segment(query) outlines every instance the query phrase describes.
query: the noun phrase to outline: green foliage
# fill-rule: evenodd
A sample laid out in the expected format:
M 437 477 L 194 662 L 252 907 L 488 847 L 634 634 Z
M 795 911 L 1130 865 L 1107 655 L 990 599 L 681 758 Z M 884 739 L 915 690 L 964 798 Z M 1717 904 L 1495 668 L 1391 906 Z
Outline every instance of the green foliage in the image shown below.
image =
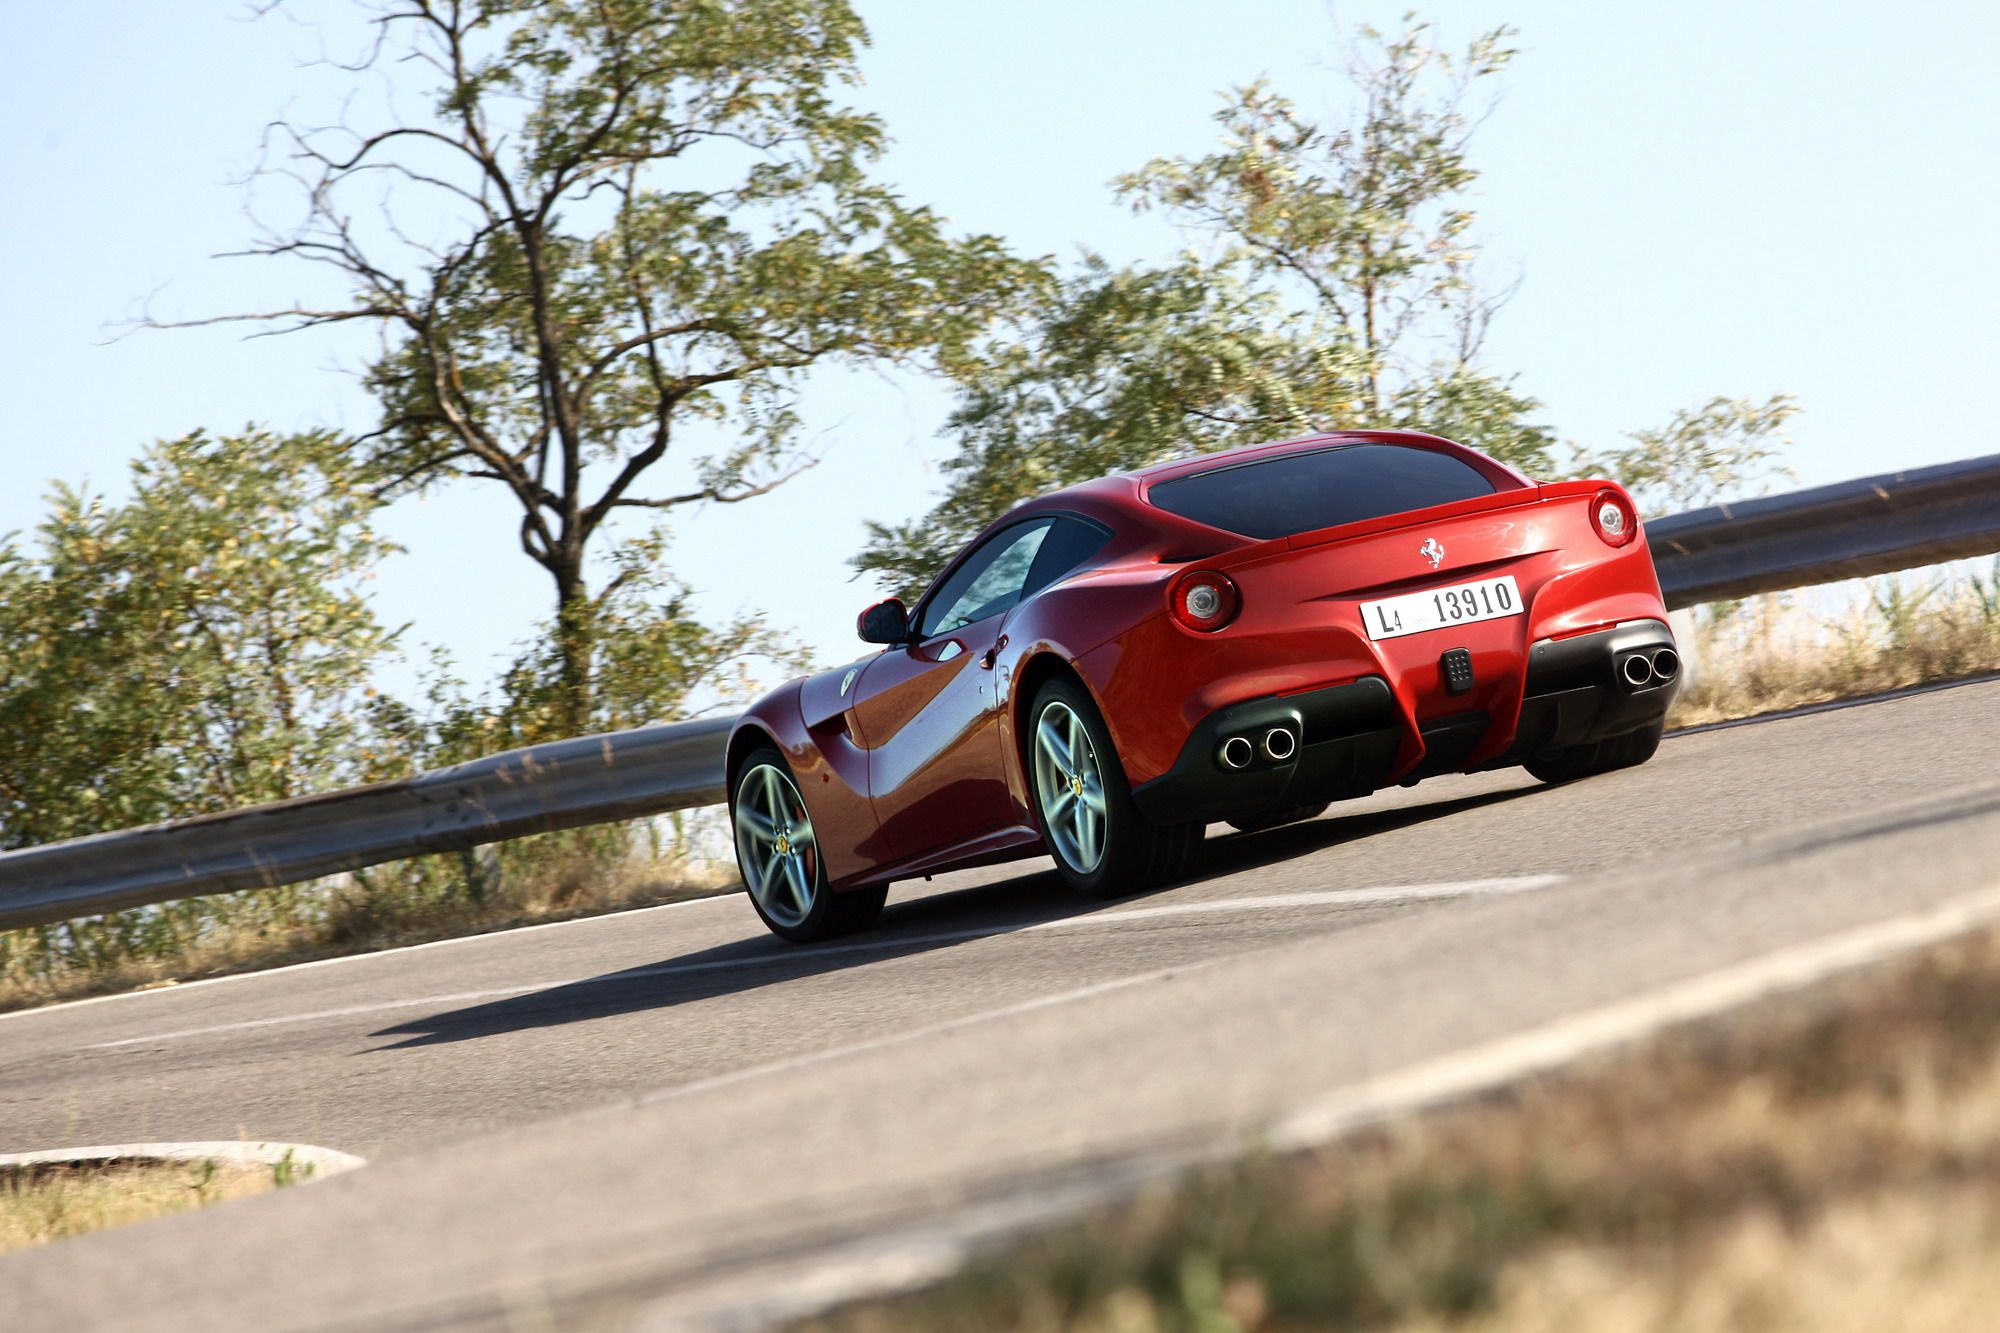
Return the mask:
M 526 650 L 490 700 L 474 697 L 439 665 L 427 699 L 410 703 L 378 695 L 367 682 L 395 638 L 378 625 L 360 591 L 389 547 L 370 526 L 380 507 L 375 478 L 341 438 L 256 432 L 218 440 L 198 435 L 153 446 L 133 467 L 131 499 L 119 504 L 59 487 L 33 545 L 0 544 L 0 847 L 22 846 L 386 779 L 570 733 L 558 658 L 543 644 Z M 204 897 L 0 935 L 0 989 L 37 994 L 82 978 L 143 975 L 197 958 L 216 963 L 383 940 L 644 897 L 633 854 L 649 836 L 652 862 L 662 857 L 660 828 L 614 825 L 519 840 L 490 855 L 420 858 L 355 874 L 352 885 L 305 884 Z M 746 689 L 746 667 L 758 654 L 796 664 L 755 618 L 710 629 L 687 614 L 687 590 L 662 572 L 663 542 L 657 535 L 619 548 L 610 580 L 588 603 L 590 669 L 600 683 L 587 724 L 600 730 L 677 717 Z
M 1198 159 L 1160 158 L 1115 183 L 1121 194 L 1140 208 L 1159 207 L 1180 223 L 1251 251 L 1258 271 L 1330 317 L 1367 358 L 1362 410 L 1373 418 L 1389 405 L 1384 379 L 1411 362 L 1409 343 L 1428 334 L 1456 333 L 1456 361 L 1470 361 L 1485 325 L 1470 273 L 1477 253 L 1468 236 L 1474 217 L 1462 198 L 1478 176 L 1469 159 L 1469 139 L 1479 117 L 1466 105 L 1476 82 L 1505 70 L 1515 54 L 1507 27 L 1482 34 L 1458 54 L 1431 44 L 1429 25 L 1414 22 L 1393 38 L 1363 26 L 1349 75 L 1360 102 L 1359 120 L 1351 127 L 1330 128 L 1310 119 L 1261 81 L 1233 92 L 1216 118 L 1224 133 L 1220 151 Z
M 11 848 L 290 797 L 352 781 L 365 734 L 369 674 L 395 637 L 377 623 L 359 589 L 389 547 L 370 527 L 379 504 L 343 442 L 326 434 L 283 436 L 256 431 L 216 440 L 200 434 L 154 445 L 133 465 L 131 499 L 117 504 L 61 486 L 31 548 L 0 543 L 0 847 Z M 285 927 L 315 890 L 295 887 L 177 903 L 0 935 L 0 980 L 64 969 L 106 969 L 135 958 L 174 956 L 220 926 L 248 935 Z
M 1430 45 L 1424 24 L 1391 39 L 1365 29 L 1353 76 L 1363 107 L 1353 128 L 1326 129 L 1260 83 L 1232 93 L 1219 114 L 1221 150 L 1201 159 L 1159 158 L 1114 184 L 1137 209 L 1159 209 L 1204 247 L 1167 266 L 1115 268 L 1093 255 L 1057 288 L 1035 317 L 957 368 L 964 391 L 948 427 L 958 436 L 946 494 L 931 514 L 903 526 L 875 523 L 856 565 L 906 595 L 918 590 L 963 541 L 1014 504 L 1050 488 L 1178 455 L 1341 426 L 1399 426 L 1443 433 L 1534 473 L 1551 467 L 1552 432 L 1532 420 L 1541 405 L 1476 363 L 1486 326 L 1499 302 L 1475 289 L 1465 192 L 1476 178 L 1467 150 L 1476 115 L 1466 106 L 1475 81 L 1502 70 L 1513 56 L 1506 28 L 1483 35 L 1457 55 Z
M 377 624 L 359 589 L 388 546 L 369 526 L 376 504 L 342 442 L 329 435 L 278 436 L 253 432 L 217 440 L 198 434 L 153 446 L 132 468 L 132 499 L 116 506 L 68 487 L 57 488 L 35 550 L 0 546 L 0 845 L 12 847 L 275 799 L 335 785 L 358 733 L 353 708 L 366 694 L 368 673 L 393 638 Z
M 399 349 L 374 370 L 392 425 L 378 446 L 386 464 L 416 480 L 495 469 L 511 484 L 554 485 L 543 450 L 645 469 L 668 429 L 702 418 L 731 423 L 747 442 L 692 464 L 705 499 L 733 496 L 783 467 L 795 441 L 789 395 L 804 368 L 821 359 L 953 356 L 985 325 L 984 305 L 1024 273 L 993 237 L 949 238 L 934 213 L 908 205 L 865 173 L 884 142 L 880 122 L 834 104 L 834 89 L 853 80 L 865 29 L 838 0 L 736 0 L 732 3 L 512 3 L 473 4 L 459 34 L 419 25 L 414 42 L 465 52 L 466 72 L 439 89 L 439 121 L 474 169 L 470 189 L 495 192 L 462 242 L 423 266 L 433 285 L 420 291 L 360 275 L 362 292 L 403 334 Z M 529 510 L 537 547 L 556 544 L 562 515 L 553 495 L 533 495 Z M 630 502 L 631 477 L 615 476 L 586 518 Z M 512 101 L 525 103 L 526 133 L 511 150 L 500 142 Z M 481 53 L 481 28 L 508 34 Z
M 1760 404 L 1745 398 L 1714 398 L 1698 407 L 1677 411 L 1664 429 L 1630 432 L 1626 446 L 1602 452 L 1580 451 L 1573 466 L 1578 477 L 1611 477 L 1626 485 L 1644 509 L 1654 513 L 1672 513 L 1760 493 L 1776 478 L 1791 478 L 1793 472 L 1778 461 L 1782 447 L 1790 443 L 1782 428 L 1800 410 L 1790 395 L 1775 395 Z
M 274 1188 L 287 1188 L 311 1179 L 316 1171 L 314 1164 L 295 1162 L 293 1149 L 288 1148 L 278 1160 L 271 1164 L 272 1183 Z
M 368 456 L 398 488 L 468 477 L 505 488 L 518 511 L 503 530 L 552 576 L 557 611 L 549 626 L 570 727 L 589 715 L 595 608 L 588 591 L 597 536 L 620 511 L 743 501 L 771 489 L 803 466 L 794 398 L 806 373 L 820 362 L 960 364 L 997 309 L 1040 284 L 1042 268 L 1016 260 L 991 236 L 952 237 L 934 212 L 910 204 L 868 174 L 885 141 L 880 122 L 839 104 L 868 35 L 846 0 L 477 0 L 450 6 L 395 0 L 382 7 L 375 61 L 434 73 L 430 113 L 370 129 L 285 127 L 306 193 L 307 222 L 259 249 L 329 264 L 349 282 L 351 304 L 244 316 L 305 326 L 358 319 L 384 325 L 389 347 L 367 376 L 386 413 Z M 398 202 L 423 194 L 455 216 L 456 226 L 397 229 Z M 687 430 L 704 425 L 720 446 L 688 455 Z

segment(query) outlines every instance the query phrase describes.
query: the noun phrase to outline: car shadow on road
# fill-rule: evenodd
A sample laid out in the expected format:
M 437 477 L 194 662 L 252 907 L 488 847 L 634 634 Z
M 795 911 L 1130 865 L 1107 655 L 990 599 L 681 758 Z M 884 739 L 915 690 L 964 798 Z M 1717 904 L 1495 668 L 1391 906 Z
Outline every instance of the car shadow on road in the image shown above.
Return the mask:
M 1144 900 L 1145 894 L 1098 903 L 1073 896 L 1051 870 L 889 903 L 878 926 L 866 933 L 811 947 L 788 946 L 768 937 L 740 940 L 643 965 L 414 1019 L 370 1034 L 388 1043 L 365 1052 L 397 1051 L 618 1016 L 725 996 L 955 947 L 1057 921 L 1118 909 Z M 1320 818 L 1255 834 L 1234 834 L 1208 840 L 1194 872 L 1166 891 L 1286 861 L 1327 847 L 1433 821 L 1516 798 L 1537 789 L 1528 786 L 1423 804 Z
M 1218 838 L 1212 834 L 1206 843 L 1196 875 L 1183 883 L 1190 883 L 1282 863 L 1337 845 L 1355 842 L 1547 791 L 1546 785 L 1532 782 L 1523 785 L 1424 803 L 1336 814 L 1255 833 L 1232 833 Z

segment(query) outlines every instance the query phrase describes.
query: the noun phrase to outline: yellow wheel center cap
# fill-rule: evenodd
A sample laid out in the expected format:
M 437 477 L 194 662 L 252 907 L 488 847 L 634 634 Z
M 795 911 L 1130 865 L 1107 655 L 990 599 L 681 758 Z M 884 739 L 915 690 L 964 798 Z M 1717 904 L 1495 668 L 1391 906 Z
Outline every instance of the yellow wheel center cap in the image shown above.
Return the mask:
M 1071 777 L 1070 785 L 1073 794 L 1080 799 L 1084 794 L 1085 784 L 1080 775 Z
M 781 834 L 777 839 L 775 845 L 777 853 L 781 855 L 789 854 L 790 848 L 789 836 Z

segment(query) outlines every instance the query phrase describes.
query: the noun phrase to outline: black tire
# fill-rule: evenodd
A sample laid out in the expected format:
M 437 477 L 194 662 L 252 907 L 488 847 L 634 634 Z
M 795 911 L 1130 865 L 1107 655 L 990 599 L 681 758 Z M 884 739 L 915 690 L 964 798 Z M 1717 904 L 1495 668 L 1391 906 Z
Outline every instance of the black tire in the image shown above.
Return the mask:
M 1184 875 L 1204 828 L 1196 823 L 1157 825 L 1147 820 L 1137 808 L 1107 728 L 1087 691 L 1075 680 L 1059 676 L 1042 686 L 1028 710 L 1025 752 L 1026 776 L 1045 844 L 1064 881 L 1076 892 L 1095 899 L 1112 897 L 1169 882 Z M 1062 798 L 1064 788 L 1051 785 L 1048 778 L 1062 770 L 1038 751 L 1043 721 L 1064 727 L 1072 717 L 1087 737 L 1085 762 L 1060 775 L 1083 785 L 1071 793 L 1079 802 L 1094 791 L 1102 799 L 1102 823 L 1094 862 L 1064 816 L 1049 813 Z M 1053 787 L 1056 801 L 1044 787 Z M 1096 782 L 1089 781 L 1094 765 Z
M 1240 832 L 1249 833 L 1260 832 L 1287 824 L 1313 819 L 1324 813 L 1330 807 L 1331 802 L 1320 802 L 1314 804 L 1296 805 L 1262 811 L 1231 818 L 1224 821 Z
M 792 943 L 814 943 L 865 928 L 878 918 L 886 897 L 886 885 L 837 893 L 830 890 L 803 795 L 782 753 L 767 744 L 748 752 L 731 775 L 729 812 L 740 872 L 753 907 L 770 932 Z M 769 825 L 773 791 L 787 817 L 773 828 L 777 841 L 760 840 L 758 821 Z M 767 879 L 765 870 L 774 864 L 779 870 Z M 804 885 L 805 904 L 801 910 L 799 886 Z M 809 851 L 793 851 L 798 844 L 809 844 Z
M 1568 782 L 1642 764 L 1653 757 L 1662 739 L 1664 727 L 1664 721 L 1626 734 L 1553 751 L 1529 758 L 1523 765 L 1532 776 L 1552 784 Z
M 883 911 L 889 886 L 879 885 L 834 893 L 833 906 L 838 918 L 835 934 L 848 934 L 869 928 L 875 924 Z

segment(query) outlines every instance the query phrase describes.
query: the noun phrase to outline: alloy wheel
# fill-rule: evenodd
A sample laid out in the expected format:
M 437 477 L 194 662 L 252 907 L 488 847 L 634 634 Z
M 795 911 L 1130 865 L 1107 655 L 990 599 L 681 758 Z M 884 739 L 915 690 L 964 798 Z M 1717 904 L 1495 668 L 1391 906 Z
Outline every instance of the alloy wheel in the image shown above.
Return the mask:
M 1108 809 L 1101 763 L 1082 720 L 1074 710 L 1060 700 L 1050 700 L 1039 714 L 1034 741 L 1034 774 L 1040 813 L 1056 852 L 1072 871 L 1087 875 L 1094 871 L 1103 858 L 1108 824 Z
M 790 776 L 771 763 L 759 763 L 745 771 L 737 786 L 734 814 L 734 826 L 739 863 L 746 886 L 766 915 L 783 926 L 799 926 L 811 912 L 817 890 L 819 866 L 816 839 L 804 802 Z

